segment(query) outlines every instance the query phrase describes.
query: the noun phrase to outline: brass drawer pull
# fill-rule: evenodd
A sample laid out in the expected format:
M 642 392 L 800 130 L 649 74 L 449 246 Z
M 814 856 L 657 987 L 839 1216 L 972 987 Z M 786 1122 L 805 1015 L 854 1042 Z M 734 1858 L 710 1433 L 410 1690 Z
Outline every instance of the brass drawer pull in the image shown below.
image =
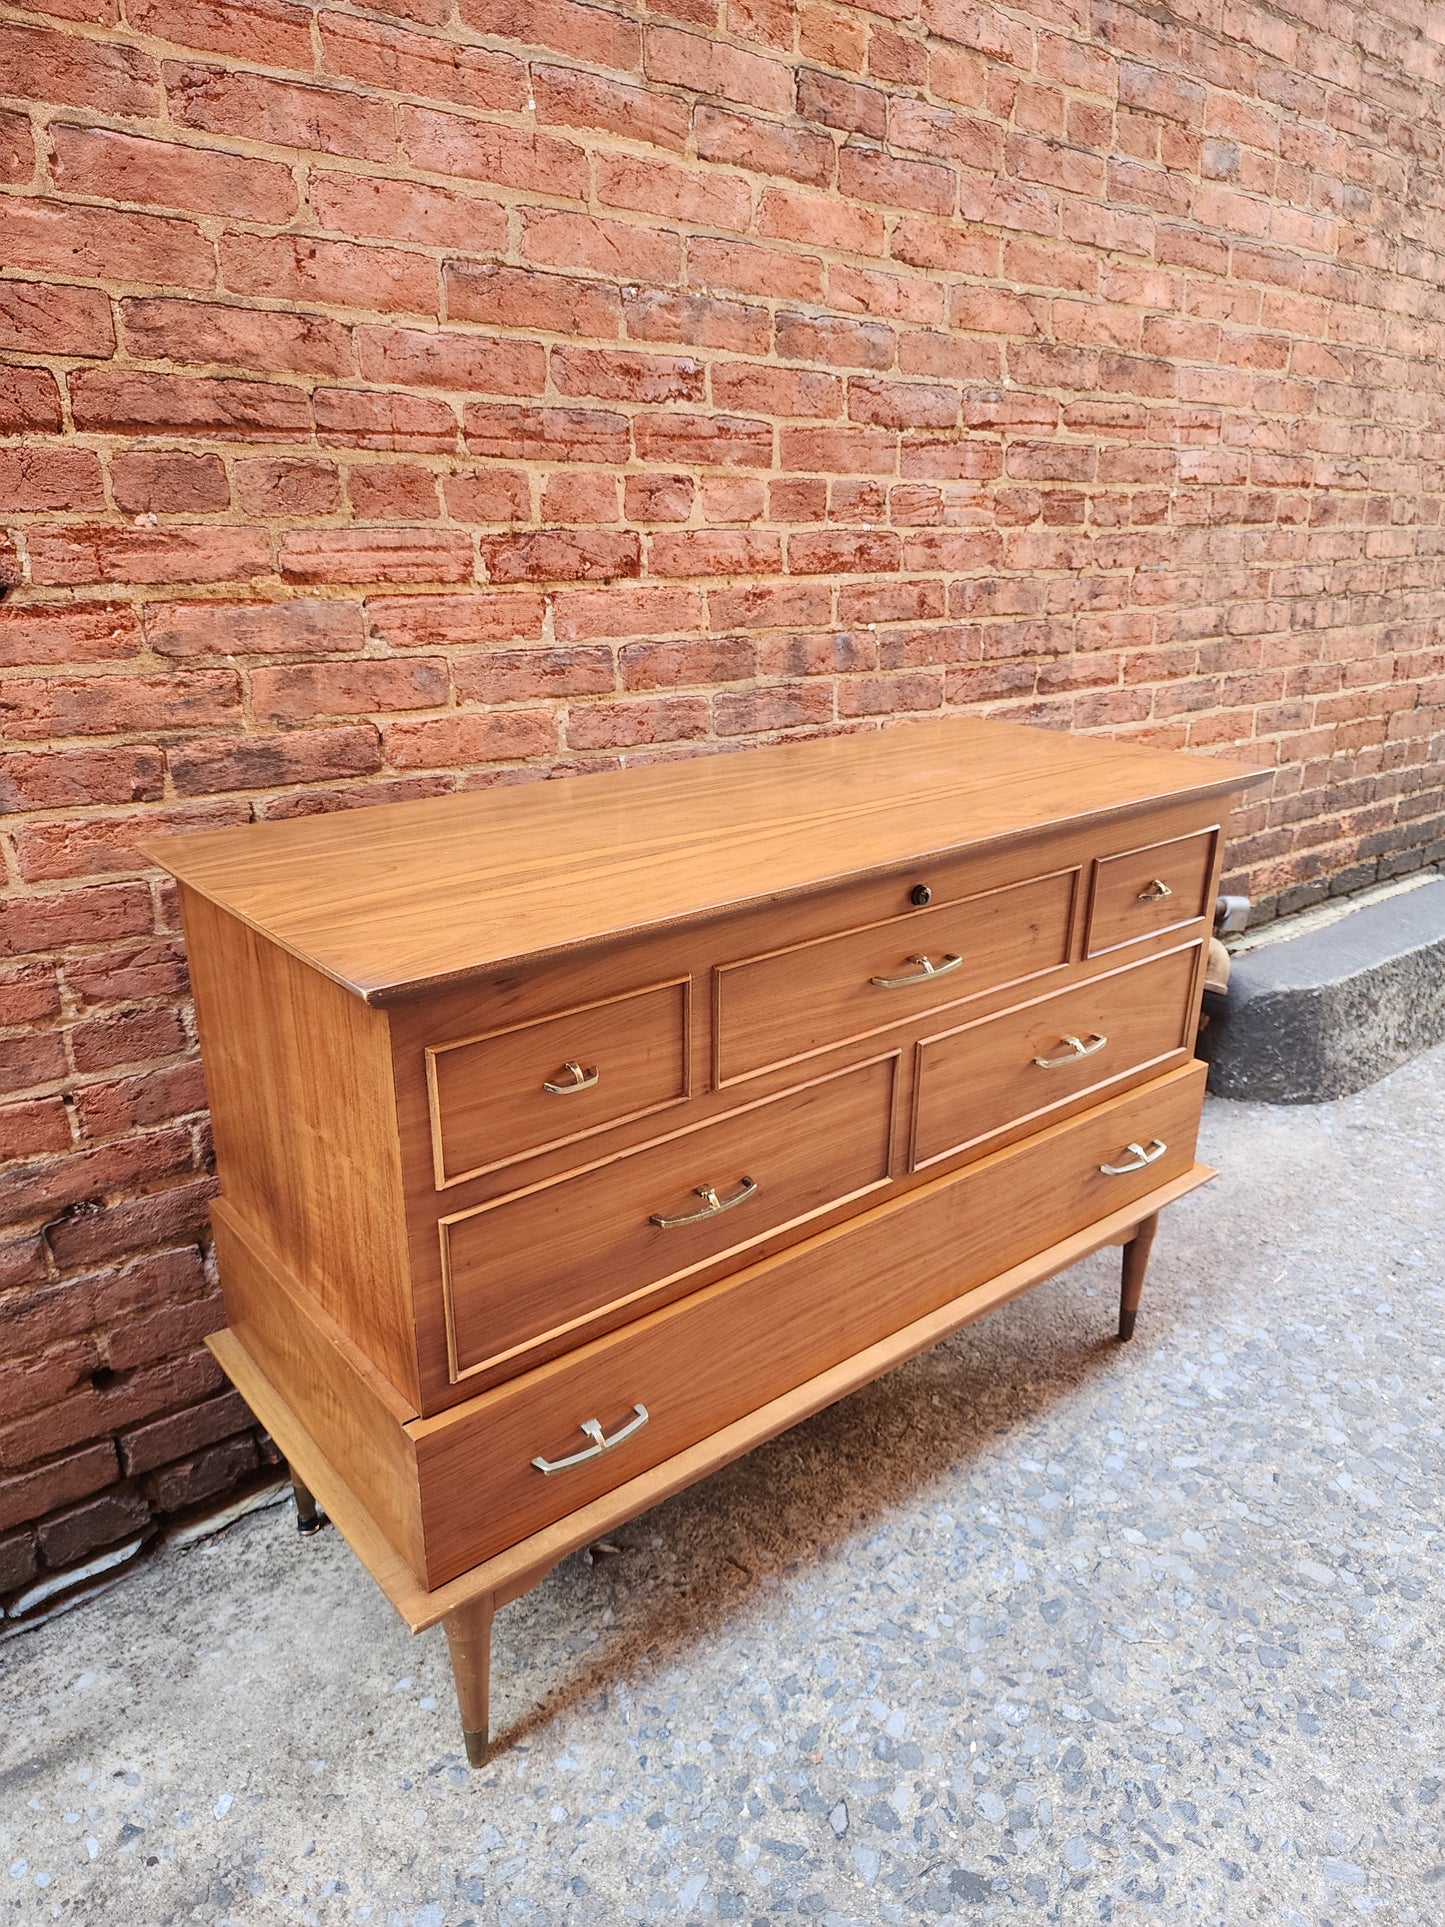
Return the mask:
M 696 1194 L 705 1200 L 703 1209 L 697 1212 L 676 1216 L 653 1214 L 649 1217 L 649 1224 L 663 1228 L 671 1228 L 700 1223 L 736 1207 L 759 1193 L 760 1185 L 749 1177 L 743 1177 L 740 1181 L 742 1189 L 730 1199 L 721 1199 L 713 1185 L 696 1186 Z
M 940 964 L 935 965 L 927 956 L 910 956 L 907 961 L 921 966 L 917 973 L 898 977 L 873 976 L 870 981 L 874 986 L 886 988 L 908 987 L 925 982 L 932 978 L 946 974 L 960 967 L 964 959 L 959 955 L 948 953 Z
M 564 1066 L 564 1072 L 570 1074 L 570 1081 L 545 1081 L 542 1089 L 551 1094 L 563 1095 L 593 1087 L 599 1082 L 600 1068 L 585 1070 L 580 1063 L 569 1059 Z
M 1155 1162 L 1166 1153 L 1167 1145 L 1155 1137 L 1148 1149 L 1136 1142 L 1129 1143 L 1125 1148 L 1133 1157 L 1133 1162 L 1118 1165 L 1102 1164 L 1099 1168 L 1102 1173 L 1108 1175 L 1122 1175 L 1138 1171 Z
M 1137 900 L 1144 903 L 1158 902 L 1172 896 L 1173 892 L 1171 887 L 1161 879 L 1155 877 L 1138 894 Z
M 1065 1054 L 1057 1057 L 1036 1057 L 1032 1060 L 1035 1065 L 1044 1068 L 1052 1068 L 1076 1062 L 1094 1054 L 1105 1046 L 1108 1040 L 1106 1036 L 1098 1033 L 1091 1033 L 1088 1043 L 1071 1034 L 1065 1034 L 1059 1041 L 1070 1048 Z
M 532 1458 L 531 1464 L 545 1475 L 551 1475 L 592 1460 L 615 1448 L 637 1433 L 648 1422 L 650 1414 L 644 1405 L 637 1403 L 633 1408 L 635 1417 L 609 1438 L 603 1433 L 600 1421 L 594 1418 L 581 1422 L 579 1429 L 593 1442 L 582 1451 L 555 1461 L 550 1461 L 540 1456 Z

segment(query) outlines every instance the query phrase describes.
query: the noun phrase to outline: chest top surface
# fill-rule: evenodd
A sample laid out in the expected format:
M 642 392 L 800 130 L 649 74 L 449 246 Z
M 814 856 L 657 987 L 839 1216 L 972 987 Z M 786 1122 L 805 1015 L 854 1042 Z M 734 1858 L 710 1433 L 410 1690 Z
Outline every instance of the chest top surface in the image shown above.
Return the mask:
M 372 1004 L 384 1004 L 497 967 L 752 905 L 934 857 L 994 846 L 1057 826 L 1187 798 L 1221 797 L 1264 773 L 1209 758 L 962 717 L 411 802 L 153 840 L 146 853 L 186 885 Z

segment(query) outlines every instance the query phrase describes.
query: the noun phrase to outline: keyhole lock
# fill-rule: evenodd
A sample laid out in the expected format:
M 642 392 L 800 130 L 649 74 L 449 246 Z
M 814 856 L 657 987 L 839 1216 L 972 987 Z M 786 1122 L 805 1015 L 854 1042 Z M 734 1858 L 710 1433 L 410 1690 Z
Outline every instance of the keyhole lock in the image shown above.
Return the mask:
M 910 900 L 913 905 L 921 907 L 928 905 L 932 900 L 932 889 L 926 884 L 920 883 L 913 888 L 910 894 Z

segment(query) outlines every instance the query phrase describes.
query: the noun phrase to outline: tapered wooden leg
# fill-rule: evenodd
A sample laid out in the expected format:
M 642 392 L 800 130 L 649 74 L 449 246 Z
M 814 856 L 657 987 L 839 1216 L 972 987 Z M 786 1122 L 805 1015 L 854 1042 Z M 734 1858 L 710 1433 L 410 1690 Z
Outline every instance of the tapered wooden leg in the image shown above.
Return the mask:
M 1152 1243 L 1158 1226 L 1159 1214 L 1155 1213 L 1140 1222 L 1133 1237 L 1123 1246 L 1121 1293 L 1119 1319 L 1119 1337 L 1121 1341 L 1128 1341 L 1133 1335 Z
M 442 1621 L 448 1642 L 468 1760 L 472 1767 L 484 1766 L 488 1758 L 489 1738 L 490 1651 L 494 1601 L 489 1593 L 452 1612 Z
M 294 1468 L 288 1464 L 287 1468 L 296 1509 L 298 1531 L 304 1536 L 311 1536 L 321 1529 L 325 1521 L 314 1496 L 297 1474 Z

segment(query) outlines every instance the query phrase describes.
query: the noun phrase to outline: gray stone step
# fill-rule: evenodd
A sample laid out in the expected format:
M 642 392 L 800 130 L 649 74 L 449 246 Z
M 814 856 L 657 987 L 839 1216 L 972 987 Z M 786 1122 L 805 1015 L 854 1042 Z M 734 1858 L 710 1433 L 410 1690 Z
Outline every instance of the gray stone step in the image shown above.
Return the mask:
M 1227 997 L 1206 996 L 1210 1020 L 1200 1035 L 1199 1054 L 1210 1062 L 1209 1089 L 1219 1096 L 1279 1103 L 1321 1103 L 1359 1091 L 1421 1051 L 1445 1039 L 1445 877 L 1436 877 L 1412 890 L 1364 906 L 1337 921 L 1244 952 L 1233 960 Z

